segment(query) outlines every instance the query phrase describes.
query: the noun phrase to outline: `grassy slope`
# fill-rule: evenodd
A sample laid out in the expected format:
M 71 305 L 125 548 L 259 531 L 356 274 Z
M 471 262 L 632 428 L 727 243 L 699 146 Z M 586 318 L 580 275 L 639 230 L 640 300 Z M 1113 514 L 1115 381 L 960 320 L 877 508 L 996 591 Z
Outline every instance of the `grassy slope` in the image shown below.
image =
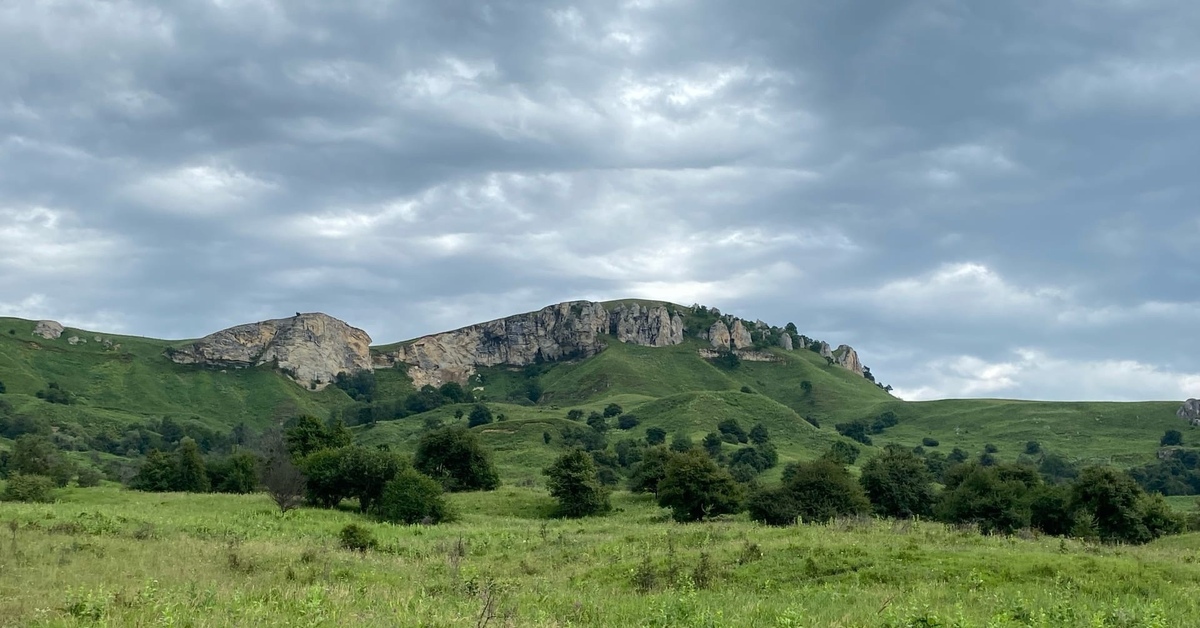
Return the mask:
M 737 418 L 747 429 L 760 420 L 769 426 L 784 461 L 812 457 L 839 437 L 832 427 L 838 422 L 875 416 L 886 409 L 898 413 L 901 424 L 874 438 L 876 446 L 892 442 L 915 447 L 926 435 L 937 439 L 945 452 L 957 446 L 976 454 L 989 442 L 1000 447 L 1002 458 L 1015 459 L 1029 439 L 1039 441 L 1044 449 L 1082 460 L 1128 465 L 1151 461 L 1162 431 L 1186 427 L 1174 417 L 1175 402 L 1115 403 L 1069 403 L 968 400 L 907 403 L 895 399 L 871 384 L 809 352 L 773 350 L 778 363 L 744 362 L 734 371 L 720 370 L 696 354 L 703 344 L 690 339 L 681 346 L 659 348 L 639 347 L 610 341 L 608 349 L 591 359 L 549 366 L 540 378 L 545 395 L 536 407 L 520 400 L 526 381 L 522 369 L 495 368 L 483 370 L 483 395 L 510 420 L 507 425 L 478 428 L 486 443 L 494 447 L 507 479 L 522 480 L 534 477 L 557 450 L 542 443 L 542 432 L 557 436 L 568 408 L 597 410 L 614 401 L 644 420 L 634 434 L 640 436 L 646 427 L 658 426 L 673 432 L 683 429 L 698 440 L 724 418 Z M 266 369 L 215 371 L 173 364 L 161 354 L 172 342 L 142 338 L 102 335 L 114 343 L 111 349 L 95 341 L 96 333 L 69 329 L 59 341 L 32 337 L 33 321 L 0 318 L 0 378 L 8 387 L 7 401 L 19 410 L 46 416 L 57 422 L 112 427 L 161 416 L 198 420 L 212 426 L 265 425 L 281 406 L 322 416 L 349 399 L 333 388 L 315 394 Z M 388 444 L 410 450 L 425 417 L 414 417 L 361 432 L 363 442 Z M 414 390 L 401 370 L 377 371 L 378 399 L 400 399 Z M 80 397 L 73 406 L 46 404 L 32 395 L 53 380 Z M 72 347 L 66 339 L 74 334 L 90 342 Z M 451 423 L 454 407 L 434 411 Z M 822 426 L 814 431 L 801 417 L 815 418 Z M 801 388 L 803 380 L 814 384 L 811 393 Z M 745 385 L 755 394 L 739 393 Z
M 9 390 L 5 398 L 17 410 L 45 416 L 56 422 L 122 425 L 154 417 L 170 417 L 199 420 L 214 427 L 230 427 L 242 421 L 254 426 L 266 426 L 278 406 L 287 405 L 323 416 L 346 397 L 338 390 L 311 392 L 268 369 L 217 371 L 175 364 L 163 356 L 163 350 L 177 343 L 143 338 L 106 335 L 70 329 L 58 340 L 46 340 L 32 336 L 33 322 L 0 318 L 0 378 Z M 77 403 L 70 406 L 49 404 L 36 399 L 34 395 L 52 381 L 77 396 Z M 86 344 L 71 345 L 68 340 L 72 335 L 89 340 Z M 98 336 L 113 343 L 111 349 L 94 339 Z
M 59 504 L 6 506 L 0 510 L 0 626 L 225 626 L 473 626 L 961 626 L 965 627 L 1188 626 L 1200 615 L 1200 534 L 1177 535 L 1143 547 L 1093 547 L 1072 540 L 986 537 L 939 524 L 869 521 L 777 528 L 754 525 L 741 516 L 705 524 L 675 525 L 646 496 L 614 495 L 614 515 L 567 521 L 544 518 L 552 503 L 544 491 L 516 488 L 450 497 L 462 520 L 433 527 L 405 527 L 375 523 L 350 512 L 304 509 L 279 516 L 266 496 L 147 494 L 108 488 L 64 490 Z M 337 531 L 351 521 L 369 527 L 379 540 L 383 550 L 359 554 L 339 550 Z M 648 563 L 653 579 L 649 592 L 638 592 L 632 575 Z M 709 565 L 707 582 L 697 591 L 696 572 L 704 559 Z M 490 598 L 496 616 L 485 613 Z

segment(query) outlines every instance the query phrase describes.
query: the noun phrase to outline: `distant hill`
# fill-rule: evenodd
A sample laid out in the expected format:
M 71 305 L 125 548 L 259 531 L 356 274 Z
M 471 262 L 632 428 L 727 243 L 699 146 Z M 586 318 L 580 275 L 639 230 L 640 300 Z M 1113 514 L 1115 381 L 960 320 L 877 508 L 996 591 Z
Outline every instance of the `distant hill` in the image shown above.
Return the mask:
M 235 327 L 197 340 L 169 341 L 62 328 L 50 322 L 0 318 L 0 417 L 28 416 L 50 427 L 61 447 L 82 452 L 97 450 L 107 457 L 136 455 L 165 419 L 186 429 L 224 435 L 235 429 L 254 431 L 302 413 L 348 418 L 361 442 L 409 450 L 427 424 L 463 422 L 472 404 L 422 401 L 418 391 L 455 382 L 484 401 L 505 420 L 474 428 L 494 450 L 508 479 L 533 479 L 562 446 L 560 433 L 583 424 L 565 419 L 570 408 L 592 413 L 614 403 L 640 421 L 633 430 L 611 429 L 609 441 L 642 437 L 651 426 L 699 440 L 722 420 L 735 419 L 747 429 L 760 422 L 767 427 L 783 461 L 815 457 L 842 437 L 834 426 L 859 420 L 870 424 L 887 412 L 897 423 L 870 436 L 874 447 L 894 443 L 946 452 L 959 448 L 976 457 L 990 443 L 1002 460 L 1023 456 L 1028 444 L 1078 460 L 1130 465 L 1153 461 L 1160 436 L 1168 429 L 1190 430 L 1188 422 L 1176 416 L 1179 401 L 1127 403 L 1058 403 L 976 399 L 911 403 L 892 397 L 860 362 L 856 350 L 807 337 L 797 329 L 734 317 L 706 307 L 633 300 L 602 303 L 576 301 L 390 345 L 370 346 L 367 334 L 325 314 L 309 314 Z M 346 382 L 353 373 L 371 373 L 369 395 Z M 0 450 L 11 446 L 11 439 L 0 437 Z

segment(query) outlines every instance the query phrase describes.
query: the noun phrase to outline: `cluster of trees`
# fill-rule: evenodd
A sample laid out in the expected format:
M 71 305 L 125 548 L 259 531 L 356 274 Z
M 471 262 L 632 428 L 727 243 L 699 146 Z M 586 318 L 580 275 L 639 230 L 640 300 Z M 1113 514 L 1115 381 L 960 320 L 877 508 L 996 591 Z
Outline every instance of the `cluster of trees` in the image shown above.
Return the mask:
M 62 387 L 56 382 L 49 382 L 46 388 L 38 391 L 36 397 L 50 403 L 69 405 L 73 403 L 75 399 L 74 395 Z
M 348 425 L 372 424 L 383 421 L 397 420 L 436 409 L 446 405 L 477 402 L 476 397 L 456 382 L 448 382 L 438 387 L 427 385 L 399 400 L 393 401 L 374 401 L 375 387 L 374 375 L 368 372 L 361 372 L 354 375 L 339 374 L 334 383 L 359 403 L 349 405 L 339 410 L 336 416 Z
M 54 488 L 66 487 L 73 479 L 81 487 L 97 486 L 104 476 L 93 467 L 78 464 L 66 455 L 46 435 L 27 433 L 16 438 L 11 452 L 0 452 L 0 476 L 8 479 L 5 493 L 0 496 L 1 501 L 49 501 Z
M 872 445 L 871 435 L 882 434 L 886 429 L 897 425 L 899 421 L 895 413 L 889 410 L 882 413 L 872 419 L 859 419 L 849 422 L 836 424 L 835 428 L 840 434 L 865 445 Z

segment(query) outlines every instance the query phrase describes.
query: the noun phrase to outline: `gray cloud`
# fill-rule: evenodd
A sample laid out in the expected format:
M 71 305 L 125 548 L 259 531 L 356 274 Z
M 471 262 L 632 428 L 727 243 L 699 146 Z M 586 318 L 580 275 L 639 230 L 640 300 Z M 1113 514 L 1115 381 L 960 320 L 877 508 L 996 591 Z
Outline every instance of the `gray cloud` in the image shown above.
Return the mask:
M 575 298 L 645 297 L 704 303 L 856 346 L 879 377 L 910 397 L 973 395 L 1055 398 L 1158 398 L 1200 394 L 1194 351 L 1185 340 L 1197 326 L 1199 185 L 1193 176 L 1200 117 L 1200 9 L 1186 1 L 965 4 L 941 1 L 822 3 L 655 0 L 582 3 L 196 1 L 173 3 L 58 1 L 0 7 L 0 287 L 0 314 L 63 319 L 71 324 L 157 336 L 194 337 L 231 324 L 303 310 L 328 311 L 388 342 Z

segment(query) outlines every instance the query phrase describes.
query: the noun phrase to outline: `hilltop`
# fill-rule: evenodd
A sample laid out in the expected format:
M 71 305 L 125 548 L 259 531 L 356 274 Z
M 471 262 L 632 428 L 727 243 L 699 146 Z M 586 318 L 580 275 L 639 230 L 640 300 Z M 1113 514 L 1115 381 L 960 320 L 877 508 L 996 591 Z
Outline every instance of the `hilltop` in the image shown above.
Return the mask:
M 1132 403 L 1065 403 L 994 400 L 902 401 L 890 395 L 850 347 L 807 337 L 794 324 L 774 325 L 725 314 L 713 308 L 640 300 L 603 302 L 574 301 L 397 343 L 372 346 L 369 334 L 329 315 L 313 313 L 237 326 L 196 340 L 160 340 L 65 328 L 52 322 L 0 318 L 0 380 L 7 390 L 0 413 L 31 418 L 51 428 L 61 448 L 80 452 L 95 451 L 103 460 L 137 457 L 166 430 L 204 436 L 216 447 L 299 414 L 346 418 L 360 442 L 408 450 L 426 425 L 457 422 L 472 405 L 464 399 L 422 399 L 421 392 L 455 383 L 489 406 L 502 421 L 475 428 L 497 452 L 502 472 L 511 479 L 536 478 L 542 465 L 564 446 L 555 436 L 579 422 L 567 421 L 567 410 L 601 411 L 613 403 L 638 420 L 636 429 L 612 432 L 612 439 L 641 438 L 649 427 L 699 440 L 722 420 L 735 419 L 747 428 L 760 422 L 769 429 L 783 461 L 815 457 L 835 442 L 849 442 L 835 426 L 861 421 L 872 433 L 864 450 L 891 443 L 949 453 L 956 448 L 977 457 L 989 444 L 1003 460 L 1025 455 L 1030 443 L 1070 459 L 1130 466 L 1153 461 L 1164 430 L 1189 428 L 1176 401 Z M 11 439 L 0 437 L 0 450 L 10 447 Z

